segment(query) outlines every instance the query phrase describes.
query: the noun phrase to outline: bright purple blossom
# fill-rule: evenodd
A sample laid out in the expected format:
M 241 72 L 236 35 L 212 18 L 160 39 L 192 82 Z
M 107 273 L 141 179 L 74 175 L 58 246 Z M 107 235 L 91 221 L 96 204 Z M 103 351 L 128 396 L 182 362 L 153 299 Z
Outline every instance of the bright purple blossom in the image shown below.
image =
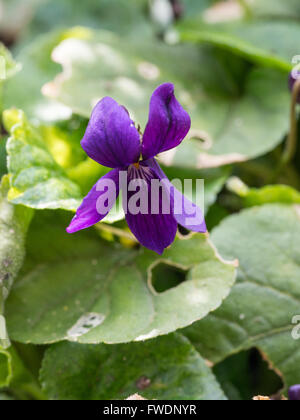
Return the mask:
M 300 385 L 293 385 L 289 390 L 289 400 L 300 401 Z
M 298 79 L 299 81 L 300 77 L 300 71 L 295 69 L 290 73 L 289 78 L 289 87 L 292 92 L 294 87 L 294 86 Z M 300 94 L 299 94 L 297 103 L 298 102 L 300 105 Z
M 190 230 L 203 233 L 207 230 L 202 212 L 197 206 L 183 196 L 170 182 L 154 158 L 157 154 L 177 147 L 186 136 L 190 129 L 191 123 L 190 117 L 175 98 L 173 85 L 168 83 L 160 86 L 156 89 L 151 98 L 149 118 L 143 137 L 137 130 L 126 109 L 109 97 L 102 99 L 93 110 L 87 129 L 81 144 L 88 156 L 100 164 L 114 169 L 100 179 L 83 201 L 66 231 L 70 234 L 91 226 L 99 222 L 108 214 L 121 190 L 123 194 L 123 204 L 128 225 L 134 235 L 142 245 L 160 254 L 175 240 L 178 224 Z M 120 171 L 126 171 L 128 178 L 128 183 L 133 180 L 142 181 L 148 186 L 146 193 L 147 197 L 147 212 L 133 214 L 127 209 L 127 205 L 134 193 L 127 190 L 124 201 L 124 186 L 120 185 Z M 162 181 L 164 189 L 155 203 L 151 193 L 151 184 L 153 180 Z M 108 205 L 105 211 L 99 211 L 97 203 L 103 194 L 108 194 L 107 201 Z M 104 191 L 100 184 L 112 180 L 115 188 Z M 163 208 L 168 200 L 170 211 L 166 213 Z M 156 204 L 157 212 L 152 212 L 152 206 Z M 176 211 L 179 207 L 183 211 Z

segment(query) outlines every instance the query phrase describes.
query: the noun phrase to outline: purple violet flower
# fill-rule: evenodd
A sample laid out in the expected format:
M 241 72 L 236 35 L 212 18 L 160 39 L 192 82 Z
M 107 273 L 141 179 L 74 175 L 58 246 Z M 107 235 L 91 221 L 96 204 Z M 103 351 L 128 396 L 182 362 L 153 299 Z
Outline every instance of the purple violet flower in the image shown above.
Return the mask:
M 190 129 L 191 123 L 190 117 L 177 100 L 174 94 L 174 85 L 167 83 L 158 87 L 154 92 L 151 99 L 149 119 L 143 136 L 137 130 L 126 109 L 111 98 L 105 97 L 94 108 L 85 134 L 81 144 L 88 156 L 100 164 L 113 169 L 98 181 L 83 201 L 66 231 L 70 234 L 91 226 L 102 220 L 111 210 L 120 191 L 123 195 L 123 205 L 128 225 L 134 235 L 142 245 L 160 254 L 174 241 L 177 232 L 178 224 L 192 231 L 203 233 L 207 230 L 202 212 L 197 206 L 183 196 L 170 182 L 154 158 L 157 154 L 177 147 L 186 136 Z M 132 180 L 146 184 L 147 211 L 136 214 L 127 209 L 127 205 L 133 195 L 128 185 Z M 151 191 L 151 183 L 155 180 L 161 182 L 164 187 L 158 198 L 153 198 Z M 120 185 L 120 171 L 126 171 L 127 180 L 126 193 L 124 195 L 124 185 Z M 96 203 L 106 194 L 106 209 L 102 211 Z M 112 181 L 116 188 L 104 189 L 103 185 Z M 169 204 L 169 212 L 164 211 L 165 204 Z M 157 211 L 153 211 L 153 207 L 157 207 Z
M 289 76 L 289 87 L 292 93 L 295 84 L 300 78 L 300 71 L 295 69 L 293 70 L 292 70 Z M 299 94 L 297 102 L 300 104 L 300 94 Z
M 300 385 L 295 385 L 291 387 L 290 386 L 289 393 L 289 400 L 298 401 L 300 401 Z

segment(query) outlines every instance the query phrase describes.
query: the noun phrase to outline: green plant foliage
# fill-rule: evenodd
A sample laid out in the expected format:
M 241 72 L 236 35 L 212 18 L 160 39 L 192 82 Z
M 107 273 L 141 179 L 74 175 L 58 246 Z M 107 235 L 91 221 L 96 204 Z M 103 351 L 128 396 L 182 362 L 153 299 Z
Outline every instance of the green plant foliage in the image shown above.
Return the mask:
M 9 385 L 11 378 L 12 374 L 11 373 L 11 357 L 9 353 L 7 351 L 0 347 L 0 388 L 2 388 Z
M 46 353 L 41 372 L 41 381 L 47 394 L 51 399 L 68 400 L 85 400 L 124 399 L 137 392 L 147 399 L 168 399 L 172 400 L 181 399 L 210 400 L 214 399 L 225 400 L 224 395 L 209 368 L 187 339 L 179 335 L 169 335 L 161 338 L 140 343 L 110 346 L 106 345 L 80 345 L 73 343 L 61 343 L 50 348 Z M 65 355 L 72 354 L 71 358 Z
M 205 10 L 214 4 L 214 0 L 200 0 L 195 2 L 194 0 L 183 0 L 182 2 L 184 15 L 185 17 L 189 17 L 197 15 L 201 15 Z
M 257 394 L 274 396 L 279 399 L 289 386 L 300 383 L 300 250 L 300 138 L 299 109 L 292 100 L 288 84 L 289 72 L 299 64 L 300 10 L 299 0 L 64 0 L 0 0 L 0 400 L 123 400 L 136 393 L 149 400 L 250 400 Z M 204 209 L 209 234 L 191 233 L 180 227 L 172 245 L 160 256 L 142 247 L 132 235 L 124 217 L 121 193 L 114 210 L 99 224 L 71 235 L 65 232 L 83 198 L 109 169 L 90 159 L 80 146 L 93 108 L 106 95 L 125 106 L 142 137 L 148 119 L 150 98 L 155 88 L 166 81 L 174 84 L 176 97 L 191 116 L 191 130 L 179 146 L 156 157 L 168 179 L 185 182 L 184 195 Z
M 9 396 L 10 395 L 4 393 L 0 393 L 0 402 L 1 400 L 4 401 L 8 401 L 13 400 L 13 398 Z
M 223 23 L 208 25 L 197 21 L 186 21 L 181 28 L 181 40 L 198 43 L 208 43 L 225 49 L 231 51 L 256 63 L 288 71 L 292 68 L 291 61 L 297 50 L 297 40 L 300 34 L 300 27 L 298 23 L 289 21 L 259 20 L 250 20 L 245 22 Z
M 40 389 L 37 379 L 25 364 L 25 360 L 22 359 L 14 346 L 12 346 L 6 350 L 0 349 L 0 389 L 5 388 L 10 390 L 12 395 L 2 394 L 0 392 L 0 400 L 11 400 L 13 395 L 18 399 L 25 400 L 32 396 L 34 399 L 41 400 L 45 399 L 45 397 Z M 30 366 L 31 370 L 34 366 Z
M 213 370 L 227 397 L 231 400 L 252 400 L 254 395 L 274 395 L 283 388 L 283 385 L 280 377 L 270 367 L 267 360 L 265 360 L 263 355 L 256 349 L 253 349 L 241 352 L 233 355 L 214 367 Z
M 43 209 L 48 208 L 55 209 L 60 208 L 68 210 L 74 210 L 79 206 L 81 198 L 81 193 L 80 188 L 67 177 L 62 167 L 58 165 L 54 158 L 49 151 L 39 130 L 29 124 L 23 112 L 18 110 L 13 110 L 5 111 L 4 116 L 5 127 L 10 131 L 10 136 L 7 143 L 8 163 L 8 169 L 10 176 L 10 181 L 11 187 L 8 193 L 8 199 L 15 204 L 20 204 L 37 209 Z
M 8 182 L 8 177 L 3 177 L 0 190 L 0 235 L 1 239 L 0 244 L 0 334 L 0 348 L 9 346 L 9 341 L 7 336 L 4 315 L 4 303 L 8 296 L 14 280 L 22 265 L 25 253 L 25 237 L 32 215 L 32 210 L 21 207 L 16 207 L 10 204 L 7 200 Z M 2 353 L 2 359 L 1 365 L 5 364 L 3 358 L 6 358 L 6 352 Z
M 292 204 L 300 204 L 300 193 L 293 188 L 287 185 L 268 185 L 264 187 L 259 189 L 255 188 L 250 188 L 237 178 L 232 177 L 228 180 L 227 184 L 227 188 L 241 197 L 243 201 L 243 205 L 246 207 L 250 207 L 259 205 L 275 203 Z
M 205 235 L 196 235 L 189 239 L 178 239 L 162 258 L 149 251 L 139 252 L 121 249 L 116 245 L 101 241 L 94 232 L 81 233 L 74 236 L 67 235 L 64 230 L 69 220 L 64 216 L 59 223 L 59 217 L 49 214 L 48 218 L 37 217 L 29 235 L 27 262 L 7 306 L 8 330 L 13 340 L 26 343 L 44 344 L 64 340 L 73 340 L 83 343 L 117 343 L 143 340 L 172 332 L 206 316 L 209 312 L 216 309 L 228 294 L 235 279 L 235 265 L 221 260 Z M 184 275 L 180 283 L 161 293 L 155 291 L 152 281 L 152 270 L 160 264 L 180 269 Z M 172 316 L 176 310 L 176 317 Z
M 291 334 L 295 328 L 294 318 L 299 312 L 300 285 L 299 280 L 299 265 L 300 257 L 298 243 L 300 235 L 299 206 L 289 206 L 272 204 L 245 210 L 241 214 L 228 217 L 213 233 L 213 241 L 218 247 L 225 258 L 239 258 L 240 266 L 238 273 L 238 282 L 233 288 L 229 297 L 217 312 L 186 330 L 186 334 L 204 357 L 216 363 L 237 352 L 254 347 L 259 348 L 275 370 L 282 376 L 285 385 L 289 386 L 300 381 L 299 370 L 294 368 L 300 363 L 299 341 Z
M 0 178 L 5 174 L 7 170 L 6 165 L 6 157 L 7 159 L 6 152 L 6 138 L 2 137 L 0 137 Z
M 284 1 L 278 0 L 253 0 L 249 5 L 251 12 L 254 16 L 265 17 L 279 18 L 279 19 L 283 17 L 288 18 L 294 20 L 300 18 L 300 3 L 296 0 L 288 0 Z
M 72 0 L 39 0 L 40 4 L 30 26 L 32 36 L 37 33 L 46 32 L 56 27 L 70 27 L 76 25 L 81 25 L 109 30 L 119 33 L 124 36 L 134 36 L 138 33 L 143 37 L 151 35 L 151 23 L 147 17 L 148 4 L 146 0 L 130 0 L 130 3 L 126 0 L 101 0 L 96 2 L 93 0 L 85 0 L 85 2 L 75 2 Z
M 75 28 L 68 30 L 54 30 L 46 35 L 38 37 L 21 50 L 17 56 L 17 60 L 22 66 L 20 71 L 12 80 L 7 82 L 3 94 L 4 109 L 14 107 L 21 108 L 31 118 L 36 118 L 40 121 L 50 123 L 54 121 L 70 119 L 71 111 L 66 107 L 60 105 L 44 97 L 42 93 L 42 86 L 59 72 L 59 66 L 54 63 L 51 58 L 52 50 L 64 39 L 75 36 L 79 38 L 85 38 L 87 30 L 79 28 Z
M 14 75 L 20 68 L 18 64 L 16 63 L 8 49 L 0 42 L 0 47 L 1 67 L 2 65 L 1 70 L 0 87 L 3 82 L 3 81 L 8 79 Z
M 206 50 L 191 46 L 167 46 L 157 42 L 150 42 L 145 45 L 137 41 L 128 43 L 115 35 L 98 31 L 91 33 L 89 40 L 75 39 L 68 39 L 60 44 L 53 52 L 53 59 L 63 66 L 64 72 L 44 87 L 44 93 L 69 107 L 75 112 L 85 117 L 89 117 L 93 106 L 104 96 L 112 96 L 122 104 L 126 105 L 134 120 L 144 127 L 148 116 L 149 97 L 156 86 L 167 80 L 175 83 L 177 95 L 192 116 L 192 125 L 191 140 L 183 142 L 177 151 L 166 156 L 164 161 L 175 166 L 188 166 L 198 168 L 215 167 L 238 161 L 242 161 L 265 153 L 280 143 L 288 128 L 289 95 L 286 86 L 286 74 L 273 70 L 256 68 L 243 75 L 245 79 L 243 93 L 240 97 L 237 91 L 236 82 L 228 72 L 228 64 L 223 62 L 223 57 Z M 231 64 L 242 65 L 233 58 Z

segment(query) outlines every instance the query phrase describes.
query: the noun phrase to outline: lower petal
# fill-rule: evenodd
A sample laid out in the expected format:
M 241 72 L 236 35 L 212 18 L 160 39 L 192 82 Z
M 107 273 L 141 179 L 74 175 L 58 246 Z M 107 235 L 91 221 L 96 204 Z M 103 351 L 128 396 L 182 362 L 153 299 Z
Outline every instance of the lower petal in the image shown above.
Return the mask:
M 74 233 L 80 230 L 88 228 L 99 222 L 106 217 L 114 205 L 119 193 L 119 170 L 117 169 L 111 171 L 100 179 L 94 186 L 87 196 L 84 199 L 81 205 L 78 209 L 68 228 L 66 229 L 68 233 Z
M 159 176 L 163 180 L 166 187 L 170 192 L 171 199 L 174 209 L 174 217 L 178 224 L 189 230 L 200 233 L 206 233 L 207 229 L 204 217 L 202 210 L 183 195 L 180 191 L 175 188 L 164 173 L 155 159 L 151 159 L 147 161 L 147 165 L 153 169 Z
M 172 215 L 165 215 L 161 214 L 157 215 L 147 214 L 141 214 L 133 215 L 127 212 L 126 219 L 129 227 L 132 232 L 140 243 L 145 247 L 161 255 L 165 251 L 163 250 L 172 244 L 176 236 L 178 224 Z
M 151 190 L 153 181 L 157 180 L 159 183 L 159 178 L 155 171 L 145 165 L 141 165 L 139 169 L 129 169 L 128 173 L 129 187 L 127 205 L 125 212 L 128 225 L 130 229 L 137 239 L 143 246 L 160 254 L 174 241 L 177 231 L 178 225 L 173 215 L 173 211 L 170 205 L 170 197 L 165 194 L 161 191 L 157 194 L 152 194 Z M 130 204 L 143 203 L 142 207 Z M 134 181 L 136 186 L 132 189 L 130 186 Z M 136 200 L 135 197 L 141 197 Z

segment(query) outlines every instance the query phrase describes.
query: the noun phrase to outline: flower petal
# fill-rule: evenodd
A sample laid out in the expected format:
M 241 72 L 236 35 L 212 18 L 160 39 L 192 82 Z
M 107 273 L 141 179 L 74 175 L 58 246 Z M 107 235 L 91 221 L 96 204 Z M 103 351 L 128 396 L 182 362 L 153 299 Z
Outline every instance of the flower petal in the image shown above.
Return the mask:
M 68 233 L 74 233 L 80 230 L 88 228 L 102 220 L 110 211 L 114 205 L 119 193 L 119 169 L 114 169 L 104 176 L 97 182 L 89 193 L 84 199 L 81 205 L 78 209 L 68 228 L 66 229 Z
M 88 156 L 100 164 L 112 168 L 122 168 L 138 161 L 140 156 L 141 149 L 140 144 L 140 136 L 125 108 L 121 106 L 111 98 L 107 97 L 98 102 L 93 111 L 85 134 L 81 144 Z
M 298 401 L 296 400 L 300 401 L 300 385 L 295 385 L 291 387 L 290 386 L 289 393 L 289 400 Z
M 179 145 L 186 136 L 190 129 L 191 125 L 191 121 L 189 115 L 182 107 L 177 100 L 174 94 L 174 85 L 167 83 L 158 87 L 153 94 L 151 99 L 150 106 L 149 120 L 143 137 L 142 153 L 145 160 L 153 157 L 160 153 L 168 150 L 174 148 Z
M 153 197 L 151 193 L 151 181 L 155 179 L 159 182 L 159 178 L 153 169 L 140 165 L 140 169 L 129 169 L 129 186 L 127 206 L 125 210 L 126 218 L 129 228 L 138 240 L 143 246 L 160 254 L 174 241 L 177 231 L 178 226 L 170 206 L 168 211 L 162 210 L 167 208 L 170 203 L 170 199 L 163 194 L 163 191 Z M 147 197 L 147 203 L 144 209 L 137 213 L 132 207 L 131 203 L 138 189 L 142 197 L 143 203 Z M 130 191 L 130 186 L 135 180 L 140 187 L 135 189 L 135 192 Z M 153 208 L 157 208 L 155 212 L 152 211 Z M 138 183 L 139 181 L 144 183 Z
M 145 163 L 154 170 L 163 181 L 164 179 L 164 184 L 170 192 L 171 198 L 171 202 L 173 203 L 174 213 L 174 218 L 176 219 L 177 223 L 189 230 L 200 233 L 206 233 L 207 229 L 205 221 L 202 210 L 183 195 L 180 191 L 175 188 L 164 173 L 155 159 L 151 159 Z

